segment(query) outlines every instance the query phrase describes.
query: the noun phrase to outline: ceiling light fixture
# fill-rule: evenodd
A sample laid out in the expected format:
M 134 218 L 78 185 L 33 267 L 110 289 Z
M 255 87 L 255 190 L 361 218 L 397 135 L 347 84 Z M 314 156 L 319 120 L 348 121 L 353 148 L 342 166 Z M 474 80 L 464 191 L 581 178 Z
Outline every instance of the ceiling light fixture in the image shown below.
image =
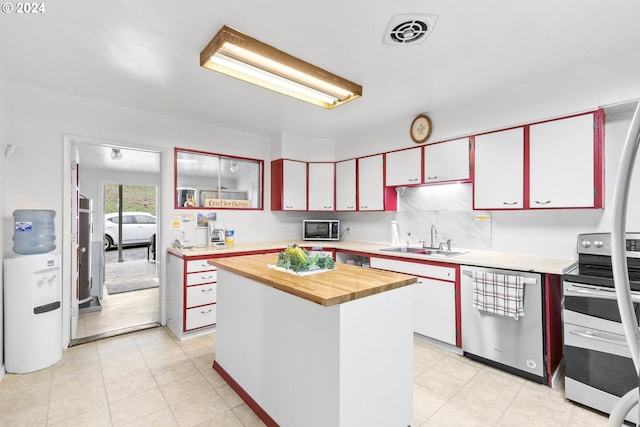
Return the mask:
M 122 154 L 120 148 L 112 148 L 112 153 L 111 151 L 110 157 L 114 160 L 121 160 L 122 158 Z
M 306 62 L 224 25 L 199 55 L 201 66 L 316 105 L 330 109 L 363 95 L 361 86 Z

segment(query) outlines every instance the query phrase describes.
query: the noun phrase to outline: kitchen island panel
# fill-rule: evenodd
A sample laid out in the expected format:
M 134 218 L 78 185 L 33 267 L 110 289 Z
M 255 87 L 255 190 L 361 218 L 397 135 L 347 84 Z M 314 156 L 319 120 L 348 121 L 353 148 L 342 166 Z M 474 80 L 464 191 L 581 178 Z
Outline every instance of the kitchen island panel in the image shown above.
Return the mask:
M 221 373 L 267 425 L 343 426 L 362 425 L 376 426 L 407 425 L 412 417 L 412 360 L 413 348 L 411 318 L 412 287 L 407 286 L 341 304 L 326 307 L 220 268 L 219 272 L 218 293 L 218 318 L 214 369 Z

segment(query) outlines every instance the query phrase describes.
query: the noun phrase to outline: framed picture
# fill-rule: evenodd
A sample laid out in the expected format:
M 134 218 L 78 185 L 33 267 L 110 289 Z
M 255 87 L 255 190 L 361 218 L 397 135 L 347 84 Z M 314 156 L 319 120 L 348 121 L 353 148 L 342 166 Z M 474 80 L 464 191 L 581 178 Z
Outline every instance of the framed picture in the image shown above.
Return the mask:
M 197 217 L 196 228 L 207 228 L 208 226 L 208 222 L 212 220 L 214 222 L 217 218 L 217 212 L 205 211 L 198 211 L 197 213 Z

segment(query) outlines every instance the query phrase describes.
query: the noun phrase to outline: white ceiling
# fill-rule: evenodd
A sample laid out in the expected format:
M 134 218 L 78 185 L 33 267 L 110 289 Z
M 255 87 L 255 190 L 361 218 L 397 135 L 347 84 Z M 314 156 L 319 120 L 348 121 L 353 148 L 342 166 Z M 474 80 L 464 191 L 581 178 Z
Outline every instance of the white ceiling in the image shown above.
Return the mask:
M 44 15 L 0 14 L 0 60 L 9 80 L 134 108 L 266 135 L 285 133 L 312 138 L 330 138 L 369 126 L 404 120 L 408 123 L 416 114 L 451 108 L 504 90 L 605 62 L 620 68 L 626 56 L 640 54 L 640 0 L 484 0 L 391 0 L 326 0 L 312 3 L 295 0 L 191 0 L 187 1 L 129 0 L 69 0 L 46 2 Z M 327 111 L 199 67 L 199 54 L 220 27 L 225 24 L 362 85 L 364 97 Z M 385 28 L 392 15 L 402 13 L 428 13 L 440 16 L 434 30 L 423 45 L 391 46 L 382 43 Z

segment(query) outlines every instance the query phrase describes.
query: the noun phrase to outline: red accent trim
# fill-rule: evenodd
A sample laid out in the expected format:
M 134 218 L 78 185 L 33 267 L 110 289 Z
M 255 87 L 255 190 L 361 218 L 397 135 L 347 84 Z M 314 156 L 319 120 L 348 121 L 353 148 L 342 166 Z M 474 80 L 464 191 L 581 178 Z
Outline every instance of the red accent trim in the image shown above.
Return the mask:
M 594 208 L 604 208 L 605 200 L 605 178 L 604 174 L 605 150 L 605 127 L 606 119 L 604 109 L 598 109 L 594 114 L 594 199 Z
M 355 159 L 356 179 L 356 199 L 355 201 L 356 205 L 354 210 L 359 212 L 360 202 L 360 196 L 359 192 L 360 188 L 360 170 L 359 159 Z
M 456 279 L 454 284 L 455 288 L 455 310 L 456 321 L 455 319 L 456 327 L 456 345 L 458 348 L 462 348 L 461 339 L 462 341 L 461 320 L 461 267 L 460 265 L 455 265 L 455 271 Z
M 523 127 L 524 144 L 523 149 L 524 153 L 523 166 L 523 171 L 524 175 L 523 180 L 523 205 L 522 209 L 530 209 L 530 126 L 528 125 Z
M 283 183 L 284 177 L 284 159 L 279 159 L 271 162 L 271 210 L 283 210 L 283 194 L 282 190 L 284 182 Z
M 213 369 L 218 373 L 249 407 L 267 427 L 278 427 L 279 425 L 276 421 L 272 419 L 266 411 L 242 388 L 220 365 L 215 359 L 213 365 Z
M 545 274 L 544 276 L 545 310 L 545 322 L 546 326 L 545 335 L 545 346 L 547 350 L 547 361 L 548 385 L 552 386 L 552 375 L 558 367 L 563 357 L 563 330 L 561 313 L 562 311 L 562 285 L 561 276 L 557 275 Z
M 421 164 L 421 173 L 420 180 L 423 185 L 425 182 L 425 151 L 424 146 L 420 148 Z
M 470 146 L 469 153 L 470 157 L 469 162 L 470 169 L 469 176 L 471 180 L 472 186 L 472 210 L 476 210 L 475 199 L 475 136 L 470 136 L 469 141 Z

